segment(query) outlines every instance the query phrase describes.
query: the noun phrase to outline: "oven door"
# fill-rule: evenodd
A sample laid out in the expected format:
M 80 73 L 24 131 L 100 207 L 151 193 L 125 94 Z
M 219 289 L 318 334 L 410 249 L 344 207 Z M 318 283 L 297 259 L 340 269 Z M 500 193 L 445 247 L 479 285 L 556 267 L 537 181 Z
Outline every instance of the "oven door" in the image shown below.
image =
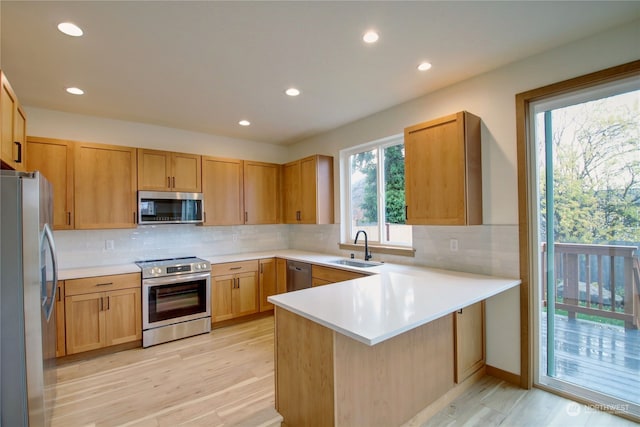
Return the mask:
M 145 330 L 167 325 L 211 316 L 210 290 L 211 286 L 211 279 L 210 272 L 148 279 L 142 281 L 143 299 L 143 329 Z

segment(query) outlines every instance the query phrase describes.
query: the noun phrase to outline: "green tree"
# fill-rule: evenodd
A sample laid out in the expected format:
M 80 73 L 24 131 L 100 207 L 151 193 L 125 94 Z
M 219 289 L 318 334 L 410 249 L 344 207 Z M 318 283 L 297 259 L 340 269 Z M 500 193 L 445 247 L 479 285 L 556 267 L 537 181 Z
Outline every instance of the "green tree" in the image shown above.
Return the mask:
M 559 109 L 552 111 L 554 164 L 554 220 L 556 241 L 578 243 L 640 242 L 640 112 L 638 92 L 629 102 L 620 102 L 620 98 L 612 97 Z M 544 174 L 541 174 L 542 210 L 546 211 Z M 543 222 L 543 233 L 546 226 Z
M 405 204 L 404 173 L 404 144 L 400 144 L 384 148 L 384 160 L 385 210 L 386 221 L 395 224 L 405 224 L 404 208 Z M 364 175 L 364 193 L 363 200 L 360 206 L 363 215 L 361 220 L 363 224 L 376 224 L 378 220 L 378 165 L 377 150 L 356 153 L 353 158 L 353 168 Z

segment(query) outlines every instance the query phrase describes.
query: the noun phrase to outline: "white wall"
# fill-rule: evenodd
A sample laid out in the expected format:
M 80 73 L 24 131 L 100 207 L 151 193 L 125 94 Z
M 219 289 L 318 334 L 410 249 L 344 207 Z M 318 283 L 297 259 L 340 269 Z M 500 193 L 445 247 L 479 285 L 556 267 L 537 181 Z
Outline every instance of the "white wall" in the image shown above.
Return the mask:
M 335 159 L 335 183 L 339 182 L 339 153 L 341 149 L 401 133 L 404 127 L 462 110 L 468 110 L 482 118 L 483 191 L 484 227 L 414 227 L 413 237 L 417 256 L 412 259 L 386 257 L 387 260 L 513 277 L 518 275 L 517 248 L 517 183 L 515 97 L 517 93 L 612 66 L 640 59 L 640 20 L 606 32 L 584 39 L 503 67 L 365 118 L 332 131 L 288 147 L 268 145 L 155 126 L 62 113 L 34 108 L 27 108 L 30 135 L 117 144 L 267 161 L 281 163 L 315 153 L 333 155 Z M 492 299 L 487 303 L 487 361 L 491 365 L 516 374 L 520 373 L 519 297 L 516 289 Z M 338 253 L 339 225 L 325 226 L 288 226 L 290 247 Z M 99 252 L 105 238 L 100 232 L 63 232 L 63 239 L 71 239 L 70 251 L 77 241 L 87 241 L 90 248 Z M 284 240 L 276 234 L 283 229 L 267 230 L 266 241 L 272 240 L 274 245 L 284 245 Z M 458 238 L 460 250 L 455 256 L 447 256 L 449 237 Z M 207 227 L 194 228 L 198 241 L 207 242 L 212 238 Z M 239 229 L 220 232 L 217 237 L 233 240 Z M 340 190 L 336 187 L 336 218 L 339 218 Z M 248 247 L 237 245 L 234 250 L 245 251 Z M 131 234 L 123 233 L 123 241 L 132 238 Z M 167 239 L 174 231 L 167 229 Z
M 31 107 L 25 107 L 28 119 L 28 135 L 79 141 L 147 148 L 207 155 L 277 163 L 287 162 L 287 148 L 279 145 L 261 143 L 159 126 L 68 113 Z

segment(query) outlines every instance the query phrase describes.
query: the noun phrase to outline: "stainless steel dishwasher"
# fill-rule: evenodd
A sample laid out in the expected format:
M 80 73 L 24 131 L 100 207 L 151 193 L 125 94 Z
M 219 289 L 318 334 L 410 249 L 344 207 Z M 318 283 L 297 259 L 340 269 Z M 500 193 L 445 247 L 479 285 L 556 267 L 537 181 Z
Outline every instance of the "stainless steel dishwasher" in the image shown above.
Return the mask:
M 287 260 L 287 292 L 310 288 L 312 285 L 311 266 L 309 263 Z

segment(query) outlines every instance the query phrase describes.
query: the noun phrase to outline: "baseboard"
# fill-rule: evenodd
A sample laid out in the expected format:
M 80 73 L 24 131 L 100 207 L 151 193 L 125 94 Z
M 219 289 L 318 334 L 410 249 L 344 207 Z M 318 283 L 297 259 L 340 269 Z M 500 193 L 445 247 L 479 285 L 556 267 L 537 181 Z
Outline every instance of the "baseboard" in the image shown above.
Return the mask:
M 519 387 L 521 386 L 521 376 L 492 366 L 486 364 L 486 374 L 497 378 L 505 381 Z

